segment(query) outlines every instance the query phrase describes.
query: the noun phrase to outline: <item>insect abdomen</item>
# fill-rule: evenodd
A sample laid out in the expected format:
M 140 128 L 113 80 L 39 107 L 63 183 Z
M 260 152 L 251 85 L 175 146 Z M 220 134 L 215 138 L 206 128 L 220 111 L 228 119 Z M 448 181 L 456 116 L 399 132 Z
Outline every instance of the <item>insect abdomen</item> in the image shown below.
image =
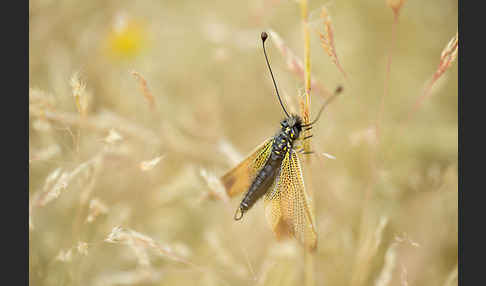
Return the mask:
M 293 144 L 293 138 L 286 133 L 291 130 L 287 128 L 280 131 L 274 138 L 271 154 L 267 161 L 257 174 L 240 204 L 235 214 L 234 219 L 239 221 L 243 216 L 243 214 L 253 206 L 257 200 L 264 195 L 272 184 L 280 168 L 283 159 L 286 153 L 291 151 Z
M 240 204 L 239 210 L 241 211 L 241 215 L 255 204 L 255 202 L 265 194 L 270 186 L 273 182 L 275 178 L 278 169 L 279 169 L 282 159 L 278 156 L 272 156 L 272 154 L 261 170 L 260 170 L 250 186 L 250 187 L 245 196 Z

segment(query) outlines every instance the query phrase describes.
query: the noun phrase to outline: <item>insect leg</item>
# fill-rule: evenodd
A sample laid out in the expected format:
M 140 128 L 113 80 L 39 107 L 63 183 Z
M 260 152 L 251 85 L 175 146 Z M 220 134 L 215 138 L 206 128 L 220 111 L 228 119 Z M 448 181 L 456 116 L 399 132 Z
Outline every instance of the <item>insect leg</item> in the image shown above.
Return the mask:
M 304 151 L 304 149 L 302 146 L 301 148 L 295 149 L 294 150 L 299 153 L 305 155 L 316 153 L 313 151 Z
M 302 145 L 298 145 L 300 146 L 296 146 L 293 150 L 300 153 L 304 150 L 302 149 L 304 149 Z
M 305 140 L 310 138 L 313 137 L 313 133 L 312 135 L 309 135 L 303 138 L 302 140 Z

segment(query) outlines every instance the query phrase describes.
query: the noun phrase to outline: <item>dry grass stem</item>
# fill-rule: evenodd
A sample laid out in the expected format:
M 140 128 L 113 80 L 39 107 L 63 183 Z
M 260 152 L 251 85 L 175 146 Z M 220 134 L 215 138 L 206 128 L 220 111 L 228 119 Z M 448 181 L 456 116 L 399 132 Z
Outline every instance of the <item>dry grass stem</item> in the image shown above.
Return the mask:
M 327 9 L 323 6 L 321 10 L 321 14 L 320 17 L 323 22 L 323 31 L 318 31 L 322 47 L 346 79 L 347 79 L 347 75 L 340 63 L 336 51 L 334 41 L 334 30 L 332 24 L 331 18 L 328 13 Z
M 205 169 L 200 169 L 200 175 L 204 180 L 209 188 L 208 192 L 204 194 L 204 198 L 215 199 L 221 200 L 226 203 L 230 202 L 229 201 L 229 198 L 224 187 L 219 178 L 214 174 L 210 172 Z
M 301 0 L 300 2 L 302 27 L 303 31 L 304 43 L 304 69 L 305 91 L 305 97 L 300 97 L 300 113 L 303 120 L 304 124 L 310 123 L 310 106 L 311 94 L 310 96 L 311 88 L 311 72 L 310 49 L 310 35 L 308 19 L 308 0 Z M 303 148 L 305 152 L 311 152 L 311 139 L 310 139 L 303 142 Z M 303 132 L 303 137 L 309 136 L 310 132 L 309 130 Z
M 32 152 L 29 159 L 29 164 L 35 161 L 47 161 L 60 154 L 61 153 L 61 149 L 59 145 L 55 144 L 51 145 L 50 145 L 43 149 L 36 151 Z
M 55 103 L 55 99 L 52 95 L 41 90 L 36 88 L 29 88 L 29 115 L 37 116 L 42 117 L 46 110 L 53 110 Z
M 65 262 L 72 262 L 73 258 L 77 255 L 82 256 L 87 256 L 88 254 L 88 243 L 82 241 L 78 241 L 78 244 L 74 247 L 67 249 L 63 250 L 61 249 L 58 253 L 55 258 L 56 261 Z
M 246 267 L 242 263 L 240 259 L 236 259 L 232 254 L 227 248 L 223 246 L 221 239 L 217 232 L 213 230 L 209 230 L 204 233 L 204 239 L 214 255 L 215 258 L 220 264 L 231 268 L 234 274 L 241 278 L 246 277 L 250 274 Z
M 40 196 L 34 196 L 35 200 L 34 201 L 34 206 L 44 206 L 51 201 L 57 198 L 61 193 L 61 192 L 67 188 L 69 179 L 73 177 L 67 172 L 61 173 L 62 168 L 57 168 L 47 176 L 44 186 L 43 190 Z
M 90 181 L 94 178 L 95 171 L 101 163 L 102 155 L 98 154 L 89 160 L 81 164 L 71 171 L 62 171 L 62 168 L 57 168 L 46 177 L 42 190 L 36 192 L 31 198 L 29 202 L 29 226 L 31 230 L 34 228 L 33 218 L 33 212 L 35 207 L 43 207 L 58 198 L 63 192 L 67 190 L 69 185 L 76 179 Z M 83 178 L 82 174 L 88 174 L 88 178 Z M 91 187 L 86 187 L 82 192 L 87 189 Z M 89 182 L 87 186 L 90 186 Z
M 400 10 L 404 4 L 405 4 L 406 0 L 386 0 L 386 4 L 393 10 L 395 18 L 397 18 L 399 14 Z
M 328 153 L 322 152 L 324 153 L 317 153 L 324 157 L 328 159 L 330 159 L 335 160 L 336 158 L 335 156 Z
M 396 38 L 399 12 L 401 8 L 405 2 L 405 0 L 387 0 L 386 3 L 392 10 L 394 14 L 394 17 L 392 25 L 392 35 L 391 40 L 390 49 L 388 53 L 387 58 L 386 68 L 384 82 L 384 91 L 381 100 L 377 122 L 376 126 L 377 132 L 377 138 L 380 139 L 382 129 L 381 131 L 385 106 L 385 100 L 388 95 L 389 91 L 390 80 L 392 57 L 392 52 L 394 49 L 396 42 Z
M 437 81 L 454 62 L 456 60 L 458 52 L 458 32 L 456 32 L 456 35 L 451 39 L 443 50 L 440 57 L 439 65 L 432 77 L 428 82 L 425 87 L 420 97 L 419 96 L 409 117 L 418 109 L 419 109 L 423 102 L 431 93 L 432 88 Z
M 385 259 L 383 267 L 378 277 L 375 282 L 375 286 L 385 286 L 389 285 L 390 281 L 392 280 L 393 272 L 395 268 L 396 262 L 396 256 L 397 242 L 393 242 L 389 247 L 386 252 L 385 255 Z
M 65 124 L 78 126 L 105 132 L 114 129 L 132 138 L 139 140 L 144 143 L 150 145 L 158 145 L 161 143 L 159 137 L 152 131 L 122 117 L 108 110 L 103 110 L 94 115 L 90 116 L 82 120 L 74 114 L 67 112 L 46 112 L 45 117 L 50 120 L 57 121 Z
M 304 124 L 310 124 L 311 91 L 312 85 L 310 53 L 310 31 L 308 19 L 308 1 L 306 0 L 299 1 L 301 13 L 301 18 L 304 43 L 304 69 L 305 91 L 305 97 L 300 97 L 300 114 L 303 120 Z M 315 275 L 315 255 L 313 255 L 306 249 L 304 252 L 304 269 L 305 285 L 312 286 L 316 284 Z M 307 193 L 311 198 L 313 194 L 310 182 L 312 180 L 310 174 L 307 174 Z M 311 152 L 311 139 L 303 141 L 303 148 L 304 152 Z M 304 130 L 302 136 L 305 137 L 309 136 L 311 130 Z M 310 200 L 310 209 L 316 209 L 314 201 Z M 305 164 L 309 167 L 310 158 L 305 158 Z M 314 216 L 314 212 L 310 215 Z
M 135 71 L 131 71 L 131 73 L 138 81 L 145 99 L 146 99 L 147 102 L 149 106 L 152 111 L 155 109 L 155 99 L 148 87 L 148 85 L 146 81 L 142 76 L 141 74 Z
M 388 223 L 388 217 L 382 216 L 379 221 L 373 232 L 371 227 L 367 228 L 362 227 L 365 231 L 361 237 L 358 251 L 356 255 L 356 259 L 354 264 L 353 271 L 351 277 L 351 285 L 362 285 L 367 279 L 370 273 L 370 269 L 371 265 L 370 263 L 375 256 L 381 243 L 383 230 Z
M 139 168 L 143 171 L 149 171 L 155 168 L 164 157 L 165 156 L 158 156 L 150 160 L 140 162 Z
M 79 72 L 75 72 L 72 76 L 70 82 L 70 83 L 72 90 L 72 96 L 74 97 L 77 110 L 82 117 L 86 116 L 88 111 L 89 101 L 91 100 L 91 96 L 86 90 L 86 84 L 82 81 L 81 81 Z
M 102 140 L 106 143 L 112 145 L 116 143 L 121 141 L 123 138 L 114 128 L 110 129 L 108 135 Z
M 402 270 L 400 276 L 401 285 L 403 286 L 407 286 L 409 285 L 408 282 L 408 273 L 406 268 L 403 264 L 402 266 Z
M 301 80 L 305 82 L 305 68 L 303 63 L 301 59 L 295 55 L 295 53 L 287 46 L 279 35 L 279 34 L 272 30 L 269 30 L 270 37 L 286 61 L 288 70 L 293 73 Z M 327 98 L 333 94 L 325 87 L 313 77 L 311 77 L 311 89 L 318 94 L 324 98 Z
M 96 155 L 91 159 L 93 163 L 91 167 L 90 173 L 88 173 L 88 177 L 85 181 L 87 182 L 83 187 L 80 194 L 80 209 L 85 206 L 89 199 L 95 187 L 98 178 L 103 166 L 104 159 L 106 154 L 105 151 L 102 151 Z
M 71 262 L 72 260 L 72 250 L 70 249 L 66 250 L 61 250 L 56 257 L 55 260 L 63 262 Z
M 157 254 L 175 261 L 180 262 L 187 265 L 194 266 L 194 265 L 183 257 L 173 251 L 173 250 L 169 245 L 156 242 L 151 238 L 145 235 L 135 231 L 117 226 L 113 228 L 111 232 L 105 240 L 106 242 L 111 243 L 128 245 L 129 247 L 133 248 L 139 259 L 145 265 L 149 264 L 148 258 L 146 257 L 144 252 L 148 250 L 154 251 Z
M 90 202 L 89 204 L 88 215 L 85 221 L 87 223 L 92 223 L 98 216 L 107 214 L 109 209 L 107 205 L 97 198 L 93 198 Z
M 243 160 L 243 155 L 236 150 L 233 144 L 232 144 L 228 141 L 226 139 L 222 139 L 224 140 L 219 141 L 219 150 L 228 158 L 229 164 L 233 166 L 237 164 Z
M 406 243 L 413 247 L 417 248 L 421 246 L 420 245 L 418 242 L 414 241 L 405 233 L 401 236 L 395 235 L 395 241 L 399 242 L 400 243 Z
M 85 256 L 88 255 L 88 243 L 80 241 L 79 240 L 77 247 L 76 245 L 77 252 L 81 255 Z

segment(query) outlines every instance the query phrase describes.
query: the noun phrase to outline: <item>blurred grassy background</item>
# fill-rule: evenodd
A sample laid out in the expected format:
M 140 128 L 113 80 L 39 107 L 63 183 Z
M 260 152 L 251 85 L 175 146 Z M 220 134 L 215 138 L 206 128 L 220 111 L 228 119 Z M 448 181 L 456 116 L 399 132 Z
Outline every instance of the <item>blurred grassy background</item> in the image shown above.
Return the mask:
M 29 194 L 30 198 L 29 275 L 31 285 L 299 285 L 304 279 L 303 249 L 293 241 L 276 242 L 264 218 L 262 203 L 258 203 L 240 223 L 233 220 L 233 213 L 241 199 L 218 200 L 216 178 L 235 165 L 236 161 L 277 131 L 282 115 L 261 50 L 260 32 L 272 28 L 298 57 L 303 58 L 303 39 L 299 5 L 294 1 L 75 1 L 33 0 L 29 2 Z M 315 201 L 319 238 L 314 268 L 315 285 L 457 285 L 457 164 L 458 160 L 457 63 L 453 65 L 437 83 L 431 95 L 409 121 L 404 120 L 427 82 L 438 67 L 441 52 L 457 30 L 457 0 L 407 1 L 400 12 L 380 136 L 374 130 L 383 94 L 387 56 L 391 45 L 393 13 L 384 1 L 309 1 L 310 24 L 318 27 L 320 8 L 325 4 L 332 19 L 337 55 L 348 76 L 346 80 L 320 46 L 318 33 L 311 33 L 311 61 L 313 77 L 330 91 L 342 83 L 345 93 L 328 108 L 313 131 L 313 149 L 336 156 L 335 160 L 317 156 L 304 171 L 312 177 L 305 182 Z M 303 81 L 287 69 L 286 60 L 270 40 L 268 53 L 280 89 L 291 110 L 298 111 L 298 96 L 303 93 Z M 138 81 L 130 72 L 137 71 L 145 80 L 155 105 L 151 110 Z M 323 99 L 313 91 L 311 118 Z M 117 225 L 110 242 L 104 241 Z

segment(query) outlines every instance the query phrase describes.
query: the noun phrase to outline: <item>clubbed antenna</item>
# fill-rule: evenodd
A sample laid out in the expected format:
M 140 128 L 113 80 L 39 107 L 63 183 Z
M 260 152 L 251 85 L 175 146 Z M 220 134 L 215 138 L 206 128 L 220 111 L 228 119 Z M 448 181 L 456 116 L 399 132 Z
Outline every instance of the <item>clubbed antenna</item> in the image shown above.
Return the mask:
M 274 85 L 277 95 L 279 101 L 283 110 L 288 118 L 289 117 L 290 117 L 283 104 L 280 96 L 278 90 L 274 77 L 272 70 L 269 63 L 265 47 L 265 41 L 268 37 L 268 35 L 266 32 L 262 32 L 261 36 L 263 48 L 264 53 L 267 65 L 270 71 L 270 72 Z

